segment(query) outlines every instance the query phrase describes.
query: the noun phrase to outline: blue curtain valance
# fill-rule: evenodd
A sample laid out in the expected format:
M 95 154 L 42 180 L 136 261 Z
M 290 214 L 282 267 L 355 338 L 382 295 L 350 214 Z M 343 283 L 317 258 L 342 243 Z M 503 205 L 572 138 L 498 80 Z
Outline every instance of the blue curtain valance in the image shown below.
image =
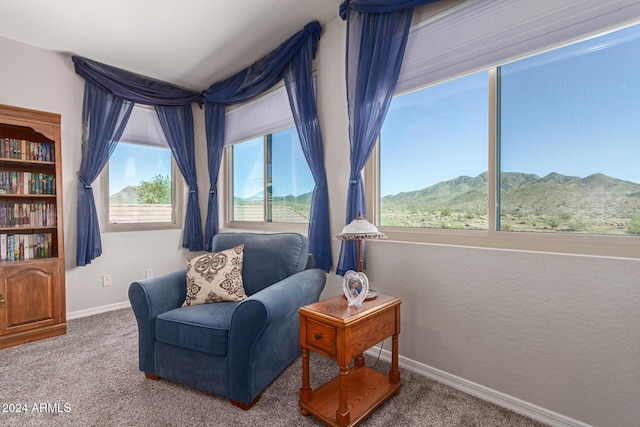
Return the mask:
M 235 75 L 224 80 L 213 84 L 202 94 L 206 101 L 228 105 L 247 101 L 264 92 L 282 80 L 286 68 L 293 58 L 305 44 L 310 43 L 314 57 L 318 40 L 322 29 L 318 21 L 313 21 L 308 24 L 300 31 L 283 43 L 276 49 L 264 57 Z
M 312 63 L 322 29 L 318 21 L 313 21 L 270 53 L 235 75 L 212 85 L 204 92 L 207 142 L 208 146 L 210 188 L 205 233 L 205 247 L 210 250 L 212 239 L 218 231 L 218 199 L 215 191 L 224 144 L 225 126 L 225 106 L 247 101 L 262 93 L 284 79 L 302 148 L 313 175 L 316 186 L 313 190 L 309 230 L 310 249 L 316 259 L 316 266 L 328 272 L 332 264 L 331 254 L 327 187 L 323 153 L 323 141 L 318 122 L 315 98 L 313 87 Z
M 171 106 L 186 105 L 196 102 L 201 106 L 202 102 L 200 93 L 181 88 L 171 84 L 140 75 L 78 56 L 72 56 L 76 73 L 109 93 L 124 99 L 137 103 L 149 105 L 166 105 Z
M 439 0 L 347 0 L 341 4 L 339 12 L 342 19 L 345 20 L 347 15 L 347 9 L 355 10 L 359 12 L 374 13 L 385 13 L 394 12 L 415 7 L 434 2 Z

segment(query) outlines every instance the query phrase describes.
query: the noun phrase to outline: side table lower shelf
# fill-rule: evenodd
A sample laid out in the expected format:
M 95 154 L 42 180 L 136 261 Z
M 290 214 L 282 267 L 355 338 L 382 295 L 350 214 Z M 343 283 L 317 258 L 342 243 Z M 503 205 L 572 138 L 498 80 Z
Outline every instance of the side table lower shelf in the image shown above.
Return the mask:
M 349 398 L 348 406 L 351 417 L 349 426 L 357 424 L 385 401 L 393 394 L 398 394 L 401 384 L 400 382 L 394 384 L 390 382 L 389 376 L 367 367 L 352 368 L 347 375 L 347 394 Z M 340 376 L 337 377 L 313 391 L 311 401 L 307 403 L 301 401 L 300 406 L 302 410 L 314 415 L 326 424 L 333 426 L 340 426 L 336 421 L 336 409 L 339 403 Z

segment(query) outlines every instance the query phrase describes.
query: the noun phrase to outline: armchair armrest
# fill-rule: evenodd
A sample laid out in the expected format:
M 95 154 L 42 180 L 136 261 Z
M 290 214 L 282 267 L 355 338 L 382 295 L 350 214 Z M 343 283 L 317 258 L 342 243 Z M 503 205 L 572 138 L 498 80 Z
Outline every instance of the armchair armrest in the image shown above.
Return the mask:
M 155 338 L 155 320 L 158 314 L 180 307 L 186 298 L 186 270 L 181 270 L 152 278 L 141 280 L 131 283 L 129 290 L 129 298 L 138 324 L 139 338 L 139 367 L 141 371 L 151 374 L 155 374 L 153 353 Z
M 317 301 L 326 283 L 326 275 L 322 270 L 313 268 L 301 271 L 252 295 L 237 306 L 233 314 L 230 326 L 228 354 L 229 366 L 229 391 L 231 399 L 249 405 L 278 374 L 300 354 L 299 337 L 299 323 L 298 308 Z

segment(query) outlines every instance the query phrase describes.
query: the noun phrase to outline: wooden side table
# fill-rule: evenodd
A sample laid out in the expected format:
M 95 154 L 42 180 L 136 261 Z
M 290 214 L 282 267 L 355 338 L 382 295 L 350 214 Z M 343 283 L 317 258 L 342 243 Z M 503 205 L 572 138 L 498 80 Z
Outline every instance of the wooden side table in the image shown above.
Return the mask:
M 348 307 L 346 299 L 340 296 L 325 300 L 300 308 L 300 342 L 302 349 L 303 361 L 302 384 L 299 403 L 302 415 L 312 414 L 328 425 L 343 427 L 358 424 L 393 394 L 398 395 L 401 384 L 398 363 L 398 338 L 400 331 L 400 298 L 381 295 L 376 299 L 364 302 L 361 308 Z M 309 365 L 309 349 L 337 361 L 340 369 L 338 376 L 314 391 L 310 388 Z M 388 376 L 364 365 L 364 351 L 390 336 L 392 337 L 392 355 L 391 366 Z M 350 370 L 348 365 L 355 356 L 354 368 Z

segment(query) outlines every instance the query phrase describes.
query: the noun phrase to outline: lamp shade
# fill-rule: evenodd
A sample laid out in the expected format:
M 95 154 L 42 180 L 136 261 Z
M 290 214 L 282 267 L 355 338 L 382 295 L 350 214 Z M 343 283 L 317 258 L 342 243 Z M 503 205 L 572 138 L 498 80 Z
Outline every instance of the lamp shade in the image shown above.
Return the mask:
M 335 238 L 341 240 L 350 240 L 387 239 L 387 235 L 379 231 L 376 226 L 369 222 L 359 214 L 357 218 L 352 221 L 343 228 L 342 232 L 338 234 Z

